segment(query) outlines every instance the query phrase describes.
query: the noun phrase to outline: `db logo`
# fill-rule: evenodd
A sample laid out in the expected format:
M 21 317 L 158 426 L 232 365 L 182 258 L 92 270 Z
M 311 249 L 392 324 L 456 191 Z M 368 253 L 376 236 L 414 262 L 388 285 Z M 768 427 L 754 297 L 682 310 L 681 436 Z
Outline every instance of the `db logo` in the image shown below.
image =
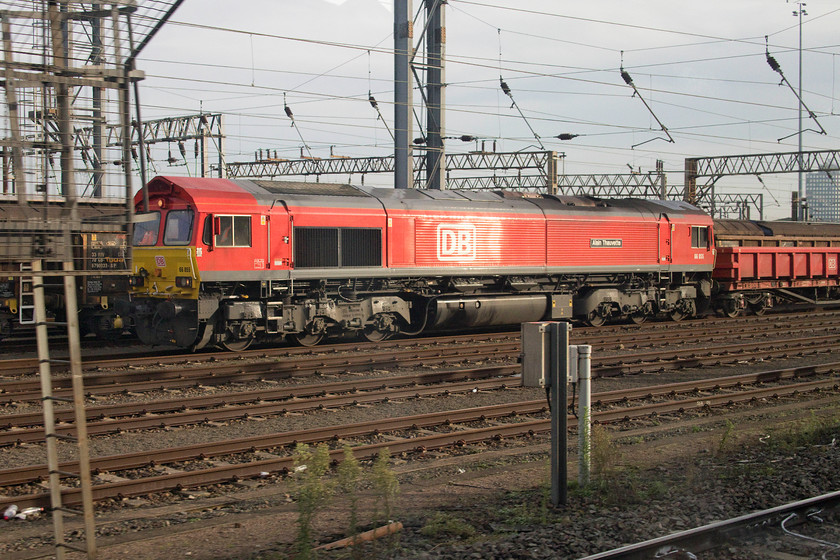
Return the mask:
M 161 268 L 165 268 L 166 266 L 166 260 L 164 256 L 155 256 L 155 263 L 156 267 Z
M 440 224 L 437 228 L 437 258 L 442 261 L 467 260 L 475 260 L 476 256 L 476 230 L 474 225 L 466 223 L 459 224 Z

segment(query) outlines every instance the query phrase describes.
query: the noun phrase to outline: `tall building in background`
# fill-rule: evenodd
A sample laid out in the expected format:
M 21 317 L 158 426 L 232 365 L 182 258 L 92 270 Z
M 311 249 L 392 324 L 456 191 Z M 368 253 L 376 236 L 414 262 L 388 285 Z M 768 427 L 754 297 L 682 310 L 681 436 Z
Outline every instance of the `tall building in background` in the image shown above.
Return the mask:
M 808 213 L 810 221 L 831 222 L 840 222 L 840 176 L 835 171 L 832 178 L 826 172 L 815 172 L 806 174 L 805 195 L 807 199 Z

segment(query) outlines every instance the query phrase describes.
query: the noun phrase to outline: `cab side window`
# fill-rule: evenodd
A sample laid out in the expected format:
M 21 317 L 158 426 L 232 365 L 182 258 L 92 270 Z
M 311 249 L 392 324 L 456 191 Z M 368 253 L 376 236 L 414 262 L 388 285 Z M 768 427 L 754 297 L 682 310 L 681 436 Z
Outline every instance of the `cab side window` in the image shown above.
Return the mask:
M 205 218 L 202 230 L 202 241 L 205 245 L 210 246 L 212 238 L 212 216 L 209 215 Z
M 709 228 L 707 227 L 692 226 L 691 229 L 691 248 L 697 248 L 708 249 L 709 245 L 708 232 Z
M 251 247 L 251 216 L 215 216 L 219 221 L 219 232 L 215 237 L 215 246 L 220 247 Z

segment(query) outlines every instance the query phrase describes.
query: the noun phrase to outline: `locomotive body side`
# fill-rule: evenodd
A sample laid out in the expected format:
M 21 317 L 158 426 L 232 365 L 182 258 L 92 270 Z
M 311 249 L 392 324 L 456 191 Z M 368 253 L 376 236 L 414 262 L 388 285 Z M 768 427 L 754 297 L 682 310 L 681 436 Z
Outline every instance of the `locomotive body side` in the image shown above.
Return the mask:
M 597 324 L 611 317 L 632 317 L 637 320 L 665 312 L 677 319 L 694 314 L 708 298 L 713 257 L 711 220 L 690 205 L 653 201 L 600 201 L 578 197 L 531 197 L 486 192 L 371 189 L 346 185 L 158 177 L 148 184 L 152 211 L 136 228 L 132 284 L 135 320 L 142 341 L 196 348 L 211 344 L 239 350 L 258 337 L 286 336 L 304 344 L 315 344 L 326 336 L 362 333 L 370 340 L 383 340 L 394 334 L 474 327 L 544 319 L 577 318 Z

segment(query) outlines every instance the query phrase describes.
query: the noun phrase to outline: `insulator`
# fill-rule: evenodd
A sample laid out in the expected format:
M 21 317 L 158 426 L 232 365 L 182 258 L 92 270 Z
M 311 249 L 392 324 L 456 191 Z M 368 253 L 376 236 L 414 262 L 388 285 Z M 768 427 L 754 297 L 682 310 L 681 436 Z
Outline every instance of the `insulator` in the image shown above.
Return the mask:
M 424 144 L 427 142 L 426 138 L 422 137 L 418 137 L 413 140 L 413 143 L 417 145 Z
M 464 142 L 469 142 L 474 141 L 477 139 L 473 136 L 467 135 L 463 135 L 459 137 L 459 141 L 460 140 Z
M 289 106 L 285 105 L 284 108 L 286 114 L 290 119 L 294 120 L 294 117 L 292 111 Z
M 629 73 L 622 69 L 621 72 L 621 76 L 627 85 L 633 85 L 633 81 Z
M 767 53 L 766 56 L 767 61 L 772 70 L 777 71 L 775 72 L 781 73 L 781 68 L 779 64 L 774 57 Z
M 561 140 L 570 140 L 580 135 L 577 134 L 567 133 L 562 133 L 558 135 L 555 137 Z
M 186 158 L 186 151 L 185 147 L 184 142 L 180 141 L 182 142 L 178 142 L 178 147 L 181 154 L 182 158 Z
M 370 104 L 374 109 L 378 109 L 378 104 L 374 96 L 370 95 L 369 96 L 369 102 Z
M 194 143 L 194 158 L 196 158 L 197 160 L 199 153 L 199 144 L 197 140 Z
M 501 88 L 506 95 L 511 96 L 512 96 L 511 90 L 510 89 L 506 82 L 504 81 L 500 78 L 500 84 Z
M 133 145 L 131 148 L 131 153 L 133 160 L 137 161 L 138 157 L 138 153 L 135 147 Z

